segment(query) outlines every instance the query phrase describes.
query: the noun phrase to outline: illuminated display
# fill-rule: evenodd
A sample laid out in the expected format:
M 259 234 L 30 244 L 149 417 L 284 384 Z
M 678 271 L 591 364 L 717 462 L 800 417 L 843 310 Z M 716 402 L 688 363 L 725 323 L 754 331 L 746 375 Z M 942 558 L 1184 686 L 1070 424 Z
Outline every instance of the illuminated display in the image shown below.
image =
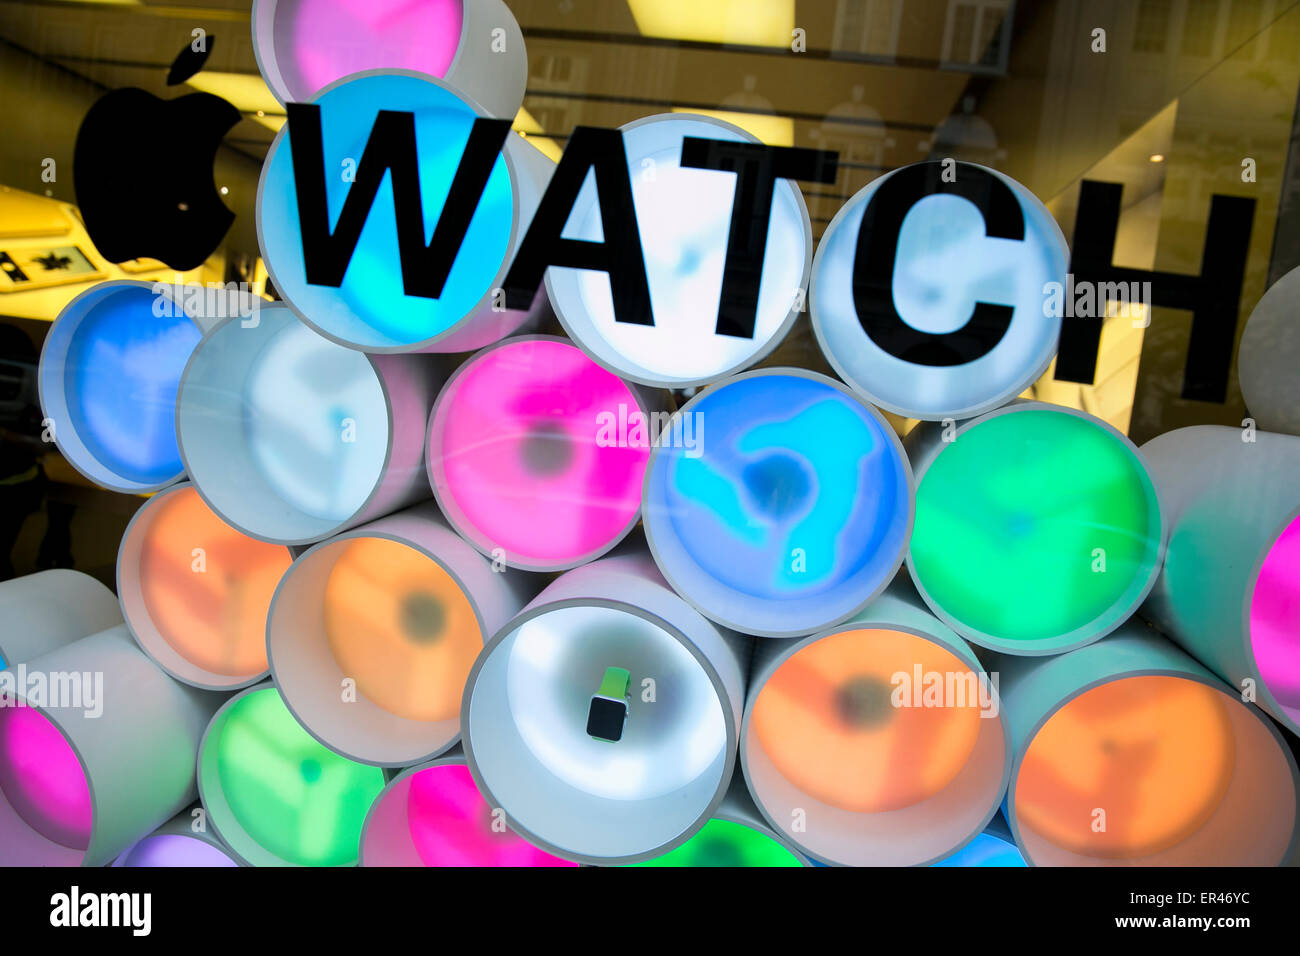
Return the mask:
M 880 416 L 828 378 L 787 368 L 744 375 L 708 390 L 680 409 L 681 433 L 691 426 L 702 436 L 696 450 L 682 447 L 671 432 L 655 450 L 645 487 L 645 529 L 658 565 L 675 588 L 711 618 L 746 633 L 773 636 L 798 635 L 849 617 L 887 583 L 902 561 L 912 513 L 910 472 L 896 436 Z
M 807 208 L 796 184 L 779 178 L 774 189 L 752 334 L 718 334 L 719 307 L 736 190 L 736 174 L 716 169 L 686 168 L 682 161 L 683 139 L 689 137 L 739 143 L 757 142 L 751 135 L 731 125 L 704 117 L 680 114 L 649 117 L 621 127 L 653 318 L 652 326 L 617 317 L 608 273 L 552 266 L 547 275 L 547 292 L 566 331 L 603 365 L 633 382 L 674 387 L 703 383 L 752 364 L 778 344 L 798 313 L 811 262 L 812 240 Z M 595 178 L 586 180 L 568 215 L 564 238 L 599 242 L 604 238 Z
M 947 787 L 970 759 L 982 726 L 978 700 L 974 697 L 960 706 L 896 706 L 898 672 L 910 676 L 918 664 L 924 673 L 967 673 L 971 668 L 946 648 L 906 632 L 873 629 L 847 630 L 807 644 L 783 662 L 762 687 L 751 714 L 752 731 L 777 770 L 798 789 L 832 806 L 858 813 L 882 813 L 922 802 Z
M 274 8 L 253 18 L 256 46 L 267 78 L 280 80 L 270 84 L 281 100 L 305 101 L 327 86 L 351 74 L 376 69 L 401 68 L 444 77 L 456 54 L 463 23 L 463 0 L 422 0 L 418 4 L 405 0 L 258 0 L 258 6 Z M 268 19 L 270 30 L 256 29 Z
M 423 394 L 437 386 L 426 369 L 412 367 L 410 357 L 374 357 L 331 343 L 300 323 L 282 306 L 261 309 L 255 326 L 234 318 L 211 331 L 195 352 L 181 384 L 176 424 L 181 451 L 197 490 L 221 519 L 247 534 L 283 545 L 314 541 L 363 520 L 379 492 L 397 481 L 408 495 L 425 482 L 413 467 L 393 477 L 387 466 L 405 445 L 423 444 Z M 407 404 L 400 406 L 389 403 L 394 375 Z
M 372 351 L 400 351 L 434 345 L 473 312 L 493 317 L 489 301 L 504 267 L 515 227 L 516 203 L 522 203 L 504 155 L 496 155 L 477 198 L 466 184 L 451 193 L 477 113 L 447 85 L 411 74 L 377 73 L 349 79 L 320 93 L 313 102 L 319 109 L 319 142 L 309 138 L 309 116 L 295 124 L 294 113 L 268 153 L 258 193 L 259 242 L 276 288 L 304 321 L 335 341 Z M 420 224 L 422 234 L 410 238 L 422 251 L 454 202 L 468 218 L 460 241 L 438 252 L 455 257 L 436 296 L 405 294 L 417 267 L 402 260 L 416 254 L 408 245 L 403 223 Z M 372 135 L 380 110 L 397 112 L 412 125 L 395 127 L 391 139 Z M 310 216 L 308 228 L 300 221 L 300 200 L 304 195 L 319 203 L 323 191 L 325 222 Z M 309 278 L 317 258 L 307 259 L 304 240 L 316 237 L 319 245 L 305 244 L 317 252 L 333 285 Z M 369 173 L 372 163 L 395 164 L 400 174 Z M 349 159 L 355 164 L 355 175 L 337 175 Z M 410 191 L 404 203 L 395 203 L 395 189 Z M 355 247 L 347 254 L 348 239 L 355 239 Z M 427 278 L 426 263 L 417 272 Z M 503 327 L 494 337 L 511 332 Z
M 1046 370 L 1056 350 L 1062 321 L 1044 308 L 1047 283 L 1064 283 L 1069 250 L 1051 214 L 1026 188 L 996 171 L 958 161 L 947 179 L 941 162 L 905 166 L 874 181 L 842 206 L 822 238 L 814 265 L 809 303 L 814 329 L 832 367 L 868 400 L 899 415 L 933 420 L 970 418 L 1018 396 Z
M 1054 843 L 1090 857 L 1133 859 L 1149 856 L 1178 844 L 1203 827 L 1223 802 L 1234 767 L 1234 739 L 1223 693 L 1204 684 L 1175 676 L 1147 675 L 1114 680 L 1075 697 L 1053 714 L 1033 738 L 1022 761 L 1015 789 L 1016 813 L 1021 824 Z M 1095 826 L 1096 808 L 1106 808 L 1108 826 Z
M 945 859 L 932 865 L 940 867 L 1026 867 L 1025 860 L 1014 844 L 989 833 L 980 833 L 968 845 Z
M 733 821 L 712 819 L 688 841 L 667 853 L 636 865 L 651 867 L 802 867 L 802 861 L 772 837 L 758 830 Z
M 53 437 L 68 461 L 100 485 L 123 491 L 150 491 L 180 478 L 184 470 L 177 444 L 174 421 L 177 388 L 183 369 L 202 334 L 193 321 L 177 307 L 155 314 L 156 297 L 147 282 L 104 282 L 78 297 L 63 310 L 51 330 L 43 350 L 39 374 L 42 408 L 54 426 Z
M 218 833 L 244 859 L 256 865 L 344 866 L 356 863 L 361 830 L 367 811 L 384 786 L 383 770 L 354 763 L 325 748 L 307 733 L 285 707 L 276 689 L 268 687 L 245 692 L 225 705 L 209 727 L 199 755 L 199 781 L 202 800 Z
M 121 867 L 234 867 L 238 864 L 217 847 L 203 840 L 185 835 L 164 833 L 147 837 L 125 852 L 113 865 Z
M 1055 653 L 1096 640 L 1126 620 L 1147 593 L 1158 570 L 1162 530 L 1160 510 L 1153 485 L 1131 442 L 1102 422 L 1071 410 L 1038 404 L 1011 406 L 960 429 L 918 476 L 915 523 L 908 560 L 915 583 L 936 613 L 965 637 L 985 646 L 1014 653 Z
M 342 541 L 322 595 L 323 626 L 328 645 L 343 674 L 355 679 L 358 692 L 388 712 L 411 721 L 441 721 L 458 719 L 463 686 L 483 640 L 475 610 L 453 578 L 432 559 L 405 544 L 382 538 L 359 537 Z
M 446 517 L 480 550 L 520 568 L 549 570 L 572 567 L 606 551 L 625 535 L 640 514 L 642 480 L 650 449 L 648 417 L 635 393 L 614 375 L 595 364 L 576 347 L 558 338 L 512 340 L 472 358 L 449 380 L 430 417 L 428 460 L 430 481 Z
M 61 731 L 37 709 L 8 702 L 0 710 L 0 792 L 23 822 L 42 837 L 73 850 L 85 851 L 89 846 L 94 820 L 92 801 L 80 758 Z
M 464 762 L 450 761 L 414 771 L 394 782 L 375 804 L 366 826 L 362 848 L 363 866 L 399 866 L 420 865 L 432 867 L 487 866 L 568 867 L 576 864 L 551 855 L 527 842 L 504 826 L 504 819 L 482 798 Z
M 1294 721 L 1300 721 L 1300 517 L 1294 518 L 1274 541 L 1265 557 L 1255 582 L 1249 605 L 1250 649 L 1263 680 L 1278 705 Z
M 226 524 L 203 502 L 193 485 L 185 484 L 154 496 L 137 514 L 125 536 L 119 563 L 119 589 L 130 628 L 145 649 L 175 676 L 202 686 L 229 688 L 254 681 L 267 673 L 266 618 L 273 591 L 292 561 L 287 548 L 252 539 Z

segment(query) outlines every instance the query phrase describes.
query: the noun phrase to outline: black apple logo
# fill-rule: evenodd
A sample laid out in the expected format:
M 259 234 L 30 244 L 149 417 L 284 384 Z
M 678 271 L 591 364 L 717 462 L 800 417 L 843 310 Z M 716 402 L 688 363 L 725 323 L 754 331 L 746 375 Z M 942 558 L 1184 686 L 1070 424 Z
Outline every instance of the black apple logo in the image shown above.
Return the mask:
M 225 99 L 206 93 L 194 93 L 166 101 L 136 87 L 109 91 L 91 107 L 81 125 L 74 148 L 74 188 L 88 234 L 103 258 L 115 263 L 138 258 L 154 258 L 181 272 L 198 267 L 216 249 L 235 218 L 219 197 L 212 178 L 216 151 L 225 133 L 241 119 L 241 112 Z M 202 51 L 187 45 L 173 63 L 167 78 L 168 86 L 183 83 L 201 69 L 211 51 L 212 37 L 205 37 Z

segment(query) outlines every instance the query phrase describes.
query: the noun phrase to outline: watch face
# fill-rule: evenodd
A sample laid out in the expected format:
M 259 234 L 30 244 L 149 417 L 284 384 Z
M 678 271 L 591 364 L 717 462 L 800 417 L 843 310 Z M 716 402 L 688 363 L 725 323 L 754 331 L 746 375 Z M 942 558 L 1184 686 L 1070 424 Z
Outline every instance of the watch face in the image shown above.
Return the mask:
M 587 723 L 587 734 L 595 738 L 616 742 L 621 739 L 628 710 L 626 702 L 597 696 L 592 698 Z

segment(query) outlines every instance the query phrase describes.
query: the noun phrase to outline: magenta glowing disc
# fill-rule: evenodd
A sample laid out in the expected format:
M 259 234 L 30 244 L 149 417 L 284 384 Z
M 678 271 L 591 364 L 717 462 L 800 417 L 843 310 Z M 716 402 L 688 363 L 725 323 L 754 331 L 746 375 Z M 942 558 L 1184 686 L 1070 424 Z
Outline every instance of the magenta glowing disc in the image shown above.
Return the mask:
M 482 350 L 463 365 L 445 385 L 431 413 L 427 454 L 429 479 L 442 511 L 453 526 L 483 553 L 520 569 L 546 571 L 573 568 L 606 552 L 624 537 L 640 515 L 642 482 L 649 455 L 653 420 L 632 387 L 588 358 L 579 348 L 561 338 L 532 336 L 507 340 Z

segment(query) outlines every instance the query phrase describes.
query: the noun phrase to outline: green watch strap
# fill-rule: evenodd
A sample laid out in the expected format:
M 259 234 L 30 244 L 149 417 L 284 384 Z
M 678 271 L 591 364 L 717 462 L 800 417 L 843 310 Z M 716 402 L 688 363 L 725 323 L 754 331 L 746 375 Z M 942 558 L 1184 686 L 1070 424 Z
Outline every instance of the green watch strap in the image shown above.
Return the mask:
M 618 667 L 607 667 L 597 693 L 597 695 L 617 699 L 623 699 L 627 697 L 630 683 L 630 672 L 626 669 Z

